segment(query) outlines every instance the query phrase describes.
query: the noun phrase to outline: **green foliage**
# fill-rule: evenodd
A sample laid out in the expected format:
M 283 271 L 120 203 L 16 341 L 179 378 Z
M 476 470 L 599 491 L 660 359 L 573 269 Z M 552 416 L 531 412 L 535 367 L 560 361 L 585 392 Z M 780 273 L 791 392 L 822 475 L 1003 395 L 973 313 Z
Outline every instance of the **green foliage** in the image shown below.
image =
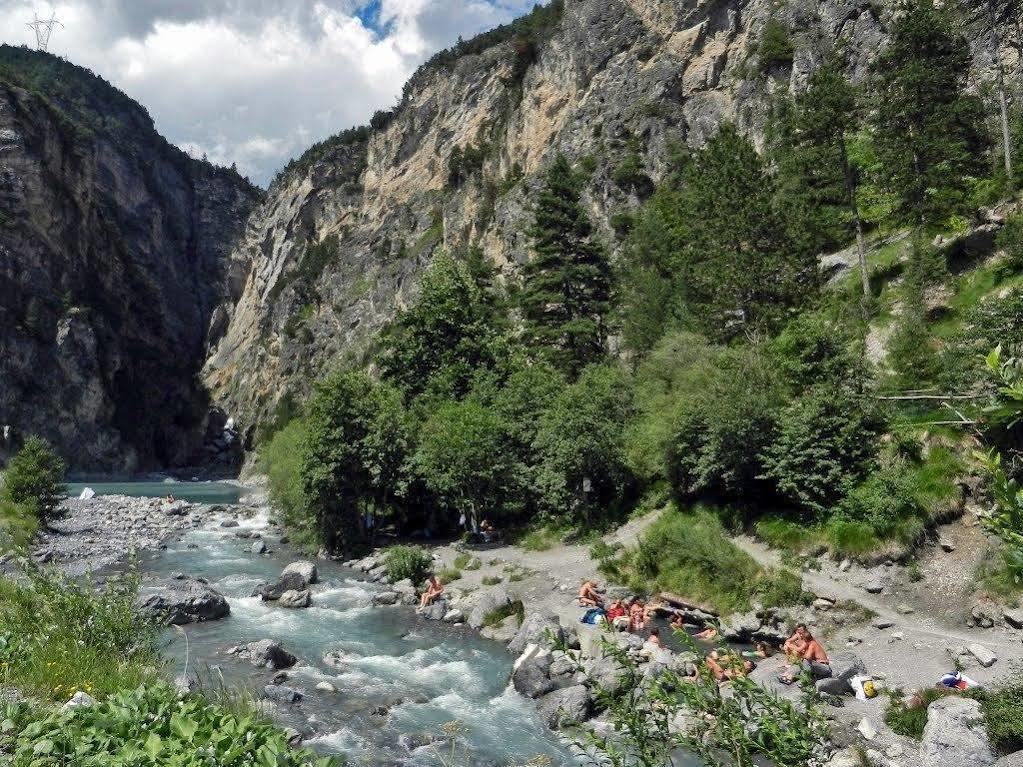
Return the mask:
M 289 747 L 287 734 L 255 716 L 237 714 L 213 704 L 198 695 L 179 696 L 169 684 L 159 683 L 117 693 L 92 708 L 78 708 L 62 711 L 23 704 L 10 705 L 0 711 L 0 751 L 10 754 L 10 767 L 63 767 L 74 764 L 131 767 L 145 765 L 155 767 L 183 767 L 214 763 L 221 767 L 330 767 L 338 763 L 333 758 L 317 758 L 310 750 L 294 751 Z
M 549 517 L 592 521 L 598 510 L 611 508 L 625 497 L 630 479 L 625 456 L 624 432 L 632 411 L 630 382 L 626 374 L 617 366 L 605 365 L 585 368 L 576 382 L 561 391 L 541 417 L 533 444 L 537 460 L 534 476 L 539 508 Z
M 982 519 L 985 529 L 999 539 L 1003 545 L 1002 554 L 1006 574 L 1018 588 L 1023 586 L 1023 493 L 1017 479 L 1009 477 L 1004 469 L 1002 455 L 993 449 L 977 455 L 988 472 L 990 486 L 995 504 L 993 513 Z
M 407 579 L 417 586 L 425 580 L 432 570 L 433 566 L 433 560 L 429 553 L 419 547 L 409 546 L 395 546 L 387 549 L 384 555 L 384 564 L 386 569 L 388 580 L 392 583 Z
M 675 281 L 688 314 L 712 337 L 725 338 L 778 326 L 788 309 L 814 293 L 820 281 L 814 253 L 796 248 L 783 217 L 775 208 L 775 183 L 753 146 L 731 124 L 724 124 L 699 155 L 683 169 L 683 183 L 678 201 L 676 230 L 684 234 L 676 260 L 679 271 Z
M 492 364 L 496 339 L 493 318 L 493 307 L 469 265 L 445 253 L 439 253 L 423 277 L 415 303 L 397 316 L 383 334 L 380 364 L 384 377 L 399 386 L 410 397 L 423 393 L 434 377 L 442 373 L 452 395 L 459 396 L 467 390 L 471 376 L 476 368 Z
M 977 696 L 980 700 L 988 733 L 995 746 L 1002 753 L 1013 753 L 1023 748 L 1023 671 L 1016 664 L 1011 674 L 997 687 L 979 692 Z
M 458 569 L 445 567 L 437 571 L 436 575 L 438 579 L 443 585 L 447 585 L 462 578 L 462 572 Z
M 758 57 L 761 70 L 765 73 L 777 68 L 789 66 L 792 64 L 795 51 L 790 31 L 783 23 L 772 17 L 765 23 L 758 48 Z
M 940 688 L 925 688 L 915 695 L 912 700 L 906 701 L 902 696 L 894 695 L 890 698 L 884 717 L 885 722 L 896 734 L 918 740 L 922 740 L 924 728 L 927 721 L 927 708 L 933 702 L 952 693 L 948 690 Z
M 863 368 L 859 342 L 851 336 L 848 326 L 835 322 L 821 312 L 808 311 L 800 314 L 786 325 L 782 331 L 771 341 L 771 352 L 785 380 L 793 391 L 800 392 L 817 385 L 851 385 L 855 389 L 861 388 L 858 384 L 866 378 L 866 372 Z
M 683 497 L 710 497 L 740 501 L 752 499 L 763 487 L 763 456 L 775 438 L 779 413 L 784 401 L 784 395 L 774 367 L 764 355 L 749 349 L 730 349 L 721 353 L 713 365 L 702 369 L 700 377 L 691 379 L 693 385 L 681 393 L 672 418 L 673 434 L 667 448 L 667 474 L 676 492 Z
M 500 507 L 508 478 L 508 459 L 503 438 L 503 424 L 496 414 L 474 399 L 451 401 L 440 404 L 422 425 L 415 460 L 416 469 L 427 486 L 433 491 L 441 505 L 478 522 L 481 512 Z
M 521 600 L 516 600 L 491 610 L 485 615 L 483 625 L 491 628 L 499 626 L 508 618 L 512 616 L 516 616 L 520 626 L 524 618 L 524 606 Z
M 766 572 L 747 554 L 736 547 L 729 539 L 718 517 L 710 511 L 699 510 L 694 513 L 682 513 L 670 507 L 646 532 L 635 549 L 627 550 L 616 559 L 608 559 L 603 571 L 610 577 L 625 582 L 638 591 L 648 593 L 667 591 L 684 595 L 724 613 L 749 609 L 751 599 L 757 599 L 772 606 L 802 604 L 805 600 L 798 577 L 784 572 Z
M 1005 259 L 1001 267 L 1004 275 L 1017 274 L 1023 271 L 1023 215 L 1015 215 L 1008 218 L 996 238 L 996 246 L 1005 252 Z
M 16 505 L 31 509 L 44 526 L 56 513 L 66 493 L 64 482 L 66 468 L 62 459 L 53 451 L 45 440 L 32 436 L 27 439 L 21 449 L 8 463 L 3 477 L 2 498 Z
M 319 533 L 310 514 L 309 503 L 302 480 L 302 469 L 305 459 L 307 424 L 303 419 L 295 419 L 279 430 L 259 451 L 259 468 L 267 476 L 269 499 L 277 514 L 279 519 L 288 531 L 293 543 L 303 550 L 316 551 L 321 543 Z
M 864 401 L 832 386 L 821 386 L 810 390 L 784 408 L 779 415 L 777 436 L 761 457 L 764 468 L 764 477 L 772 480 L 783 497 L 819 518 L 828 515 L 832 509 L 867 472 L 876 451 L 881 425 L 879 418 Z
M 159 663 L 158 630 L 152 621 L 139 615 L 134 606 L 138 580 L 133 577 L 109 580 L 102 591 L 94 591 L 89 584 L 72 580 L 58 572 L 29 567 L 20 581 L 0 578 L 0 686 L 12 686 L 45 700 L 66 701 L 77 689 L 101 697 L 155 678 Z
M 888 186 L 899 195 L 901 216 L 914 224 L 933 225 L 946 221 L 950 214 L 966 210 L 971 179 L 985 172 L 984 158 L 989 142 L 984 130 L 982 103 L 966 91 L 970 68 L 969 42 L 954 29 L 947 12 L 931 0 L 908 0 L 891 28 L 891 41 L 875 62 L 876 106 L 874 140 Z
M 31 506 L 20 504 L 16 504 L 8 500 L 0 499 L 0 553 L 7 553 L 27 547 L 37 533 L 39 522 L 38 517 Z
M 595 240 L 590 221 L 582 204 L 580 183 L 565 157 L 559 154 L 547 172 L 546 182 L 535 202 L 535 222 L 530 231 L 535 257 L 524 267 L 524 283 L 519 298 L 522 315 L 523 332 L 529 346 L 571 377 L 577 376 L 584 366 L 604 358 L 607 333 L 607 316 L 611 308 L 612 290 L 611 269 L 603 246 Z
M 495 576 L 484 576 L 481 580 L 482 586 L 492 586 L 500 584 L 503 580 L 501 576 Z

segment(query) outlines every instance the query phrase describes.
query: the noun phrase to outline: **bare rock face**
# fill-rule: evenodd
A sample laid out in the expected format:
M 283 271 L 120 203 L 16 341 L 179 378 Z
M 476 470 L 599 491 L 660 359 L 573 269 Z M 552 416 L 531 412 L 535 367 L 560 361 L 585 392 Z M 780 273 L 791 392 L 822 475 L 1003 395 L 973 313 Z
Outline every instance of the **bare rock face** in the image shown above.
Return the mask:
M 24 435 L 39 434 L 61 449 L 71 468 L 124 471 L 186 463 L 203 443 L 207 400 L 194 381 L 205 352 L 207 326 L 216 306 L 241 296 L 230 289 L 248 269 L 231 251 L 260 192 L 235 173 L 192 159 L 158 135 L 147 112 L 113 87 L 74 65 L 38 51 L 0 45 L 0 63 L 15 76 L 0 79 L 0 329 L 0 462 L 18 448 Z M 36 72 L 45 81 L 37 84 L 46 97 L 14 85 L 21 70 Z

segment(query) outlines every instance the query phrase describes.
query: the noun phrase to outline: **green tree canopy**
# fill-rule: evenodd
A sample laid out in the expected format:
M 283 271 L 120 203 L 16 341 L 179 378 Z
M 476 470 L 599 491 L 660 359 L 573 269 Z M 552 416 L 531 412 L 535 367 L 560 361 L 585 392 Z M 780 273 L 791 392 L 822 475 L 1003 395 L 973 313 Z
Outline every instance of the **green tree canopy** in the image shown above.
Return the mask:
M 530 231 L 535 254 L 524 270 L 524 283 L 520 297 L 524 334 L 528 344 L 573 379 L 583 367 L 604 357 L 612 289 L 611 269 L 604 248 L 594 238 L 592 226 L 581 202 L 580 181 L 564 156 L 559 154 L 550 168 L 535 205 L 535 222 Z
M 27 439 L 19 452 L 10 459 L 3 476 L 2 496 L 12 503 L 30 508 L 44 525 L 53 518 L 66 494 L 64 480 L 66 469 L 64 462 L 51 448 L 45 440 L 32 435 Z

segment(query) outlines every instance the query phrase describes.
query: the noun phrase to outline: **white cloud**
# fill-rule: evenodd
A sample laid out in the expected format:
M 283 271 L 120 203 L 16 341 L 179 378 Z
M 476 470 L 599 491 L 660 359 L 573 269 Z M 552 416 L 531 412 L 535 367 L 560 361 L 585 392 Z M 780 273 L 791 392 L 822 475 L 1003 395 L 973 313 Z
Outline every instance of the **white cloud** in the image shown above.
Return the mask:
M 264 185 L 278 168 L 313 142 L 350 126 L 367 122 L 373 111 L 396 104 L 403 83 L 423 59 L 461 36 L 467 36 L 511 19 L 533 5 L 530 0 L 380 0 L 375 28 L 362 23 L 357 12 L 370 0 L 70 0 L 56 3 L 55 11 L 66 27 L 55 29 L 49 50 L 102 75 L 148 108 L 161 132 L 187 151 L 227 165 L 236 162 L 239 170 Z M 36 11 L 49 11 L 27 0 L 0 0 L 0 39 L 11 44 L 34 44 L 33 32 L 25 26 Z

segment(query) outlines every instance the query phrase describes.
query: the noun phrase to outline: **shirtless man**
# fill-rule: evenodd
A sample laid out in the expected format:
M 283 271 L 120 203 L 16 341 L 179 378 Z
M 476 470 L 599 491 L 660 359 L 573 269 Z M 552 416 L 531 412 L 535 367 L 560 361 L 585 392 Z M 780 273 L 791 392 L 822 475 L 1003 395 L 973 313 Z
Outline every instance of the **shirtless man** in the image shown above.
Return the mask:
M 592 581 L 584 581 L 579 590 L 578 599 L 580 605 L 588 607 L 603 607 L 603 600 L 596 588 L 596 584 Z
M 814 638 L 805 624 L 798 624 L 792 636 L 784 643 L 783 647 L 790 664 L 781 678 L 782 682 L 789 683 L 795 680 L 797 667 L 801 667 L 810 671 L 814 679 L 829 678 L 832 673 L 829 659 L 822 645 Z

